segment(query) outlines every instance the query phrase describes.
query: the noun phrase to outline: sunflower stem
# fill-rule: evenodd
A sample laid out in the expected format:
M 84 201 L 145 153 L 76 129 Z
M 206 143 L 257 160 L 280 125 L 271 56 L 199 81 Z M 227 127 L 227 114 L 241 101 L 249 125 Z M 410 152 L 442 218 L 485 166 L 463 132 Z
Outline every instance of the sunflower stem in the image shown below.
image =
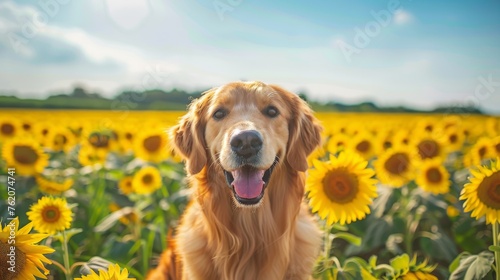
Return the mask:
M 330 256 L 331 246 L 331 242 L 330 238 L 331 230 L 332 226 L 327 224 L 327 222 L 325 222 L 325 237 L 324 235 L 325 241 L 324 240 L 325 244 L 324 254 L 325 260 L 328 260 Z
M 66 234 L 66 231 L 62 231 L 63 239 L 62 245 L 63 249 L 63 253 L 64 261 L 65 272 L 66 280 L 71 280 L 71 270 L 70 266 L 69 257 L 68 242 Z
M 493 224 L 492 222 L 493 240 L 493 244 L 496 246 L 498 246 L 499 226 L 498 222 L 494 222 Z M 495 250 L 494 255 L 495 253 L 495 258 L 496 276 L 496 280 L 500 280 L 500 254 L 499 252 Z

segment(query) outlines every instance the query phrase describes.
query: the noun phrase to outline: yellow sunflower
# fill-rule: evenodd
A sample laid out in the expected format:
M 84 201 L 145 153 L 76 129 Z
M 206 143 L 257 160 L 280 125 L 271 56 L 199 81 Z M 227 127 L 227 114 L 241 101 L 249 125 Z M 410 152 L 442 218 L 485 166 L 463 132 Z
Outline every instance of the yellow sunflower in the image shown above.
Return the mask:
M 494 143 L 492 139 L 487 137 L 483 137 L 479 139 L 478 139 L 476 143 L 471 148 L 468 153 L 470 157 L 470 161 L 472 165 L 480 165 L 484 160 L 488 159 L 493 158 L 494 154 L 494 150 L 493 149 Z
M 47 122 L 36 122 L 34 125 L 33 131 L 33 135 L 43 147 L 47 147 L 49 142 L 48 139 L 51 134 L 52 128 L 53 130 L 53 125 Z
M 424 118 L 417 123 L 414 129 L 414 132 L 419 133 L 430 133 L 435 132 L 438 123 L 436 119 L 432 118 Z
M 133 193 L 134 190 L 132 186 L 133 177 L 131 176 L 126 176 L 119 181 L 118 185 L 121 192 L 126 195 Z
M 376 151 L 375 143 L 373 141 L 374 136 L 371 134 L 367 132 L 363 131 L 364 132 L 359 132 L 352 140 L 348 142 L 348 144 L 347 148 L 352 150 L 356 152 L 368 161 L 371 158 L 375 155 Z
M 136 194 L 151 194 L 162 186 L 162 182 L 160 174 L 158 169 L 152 166 L 142 167 L 133 177 L 132 182 L 132 187 Z
M 351 139 L 346 135 L 342 133 L 338 133 L 331 136 L 327 143 L 327 149 L 329 153 L 335 154 L 340 151 L 341 151 L 347 146 Z
M 19 220 L 15 218 L 3 228 L 0 222 L 0 274 L 3 280 L 13 280 L 17 279 L 30 280 L 35 280 L 35 277 L 46 279 L 49 272 L 44 265 L 53 263 L 43 255 L 55 252 L 55 250 L 46 246 L 36 244 L 47 237 L 47 234 L 29 234 L 34 224 L 30 223 L 19 230 Z M 14 247 L 15 259 L 15 267 L 14 272 L 9 268 L 13 266 L 8 262 L 11 261 L 9 254 L 12 254 L 12 247 Z M 15 236 L 15 243 L 12 243 L 10 236 Z
M 2 119 L 4 118 L 0 119 L 0 140 L 3 140 L 13 138 L 17 135 L 19 135 L 21 131 L 20 123 L 14 119 Z
M 31 133 L 33 130 L 33 120 L 30 120 L 26 119 L 21 122 L 21 127 L 23 131 L 27 133 Z
M 381 183 L 397 188 L 401 187 L 409 182 L 413 179 L 414 163 L 413 164 L 414 155 L 408 147 L 400 146 L 397 148 L 391 149 L 381 154 L 374 164 L 377 176 Z
M 456 128 L 460 127 L 463 122 L 462 117 L 458 115 L 452 115 L 444 118 L 439 122 L 441 127 L 443 130 L 447 130 L 451 128 Z
M 498 119 L 494 117 L 491 117 L 486 120 L 486 131 L 489 136 L 494 137 L 499 135 L 500 133 L 500 119 Z
M 47 137 L 46 142 L 46 146 L 52 150 L 58 152 L 62 151 L 67 152 L 75 146 L 76 142 L 75 137 L 72 132 L 67 129 L 59 128 L 53 128 Z
M 415 271 L 417 272 L 410 272 L 397 279 L 406 280 L 438 280 L 438 278 L 430 273 L 419 271 Z
M 16 168 L 16 172 L 20 175 L 34 175 L 42 172 L 45 167 L 48 163 L 48 155 L 44 153 L 42 149 L 38 143 L 32 139 L 28 138 L 14 138 L 4 143 L 2 150 L 2 157 L 6 160 L 7 166 Z
M 117 145 L 118 145 L 115 139 L 115 135 L 113 131 L 108 129 L 91 129 L 87 128 L 83 133 L 83 141 L 82 145 L 89 146 L 100 152 L 105 152 L 107 153 L 112 150 L 115 150 Z
M 394 146 L 393 140 L 394 142 L 392 135 L 394 134 L 390 131 L 383 131 L 378 133 L 376 139 L 375 138 L 376 153 L 381 153 L 388 150 Z
M 137 157 L 143 160 L 156 163 L 163 161 L 167 159 L 169 155 L 169 148 L 167 147 L 168 139 L 167 134 L 160 130 L 148 130 L 140 134 L 135 137 L 134 144 L 134 152 Z
M 32 205 L 29 212 L 27 213 L 28 219 L 34 223 L 34 228 L 38 231 L 44 233 L 53 234 L 60 231 L 70 228 L 72 220 L 72 213 L 70 209 L 67 204 L 66 200 L 62 198 L 42 197 L 36 204 Z
M 496 157 L 500 157 L 500 136 L 498 136 L 492 139 L 492 144 L 493 156 Z
M 460 151 L 462 149 L 465 139 L 465 135 L 463 132 L 463 130 L 455 127 L 450 127 L 452 128 L 448 128 L 445 132 L 446 143 L 445 144 L 446 149 L 450 152 Z
M 306 184 L 306 189 L 308 192 L 309 203 L 313 212 L 317 212 L 321 219 L 326 220 L 327 224 L 339 223 L 342 225 L 363 219 L 371 212 L 369 206 L 377 195 L 375 184 L 377 180 L 371 179 L 374 175 L 374 171 L 366 166 L 369 164 L 360 156 L 353 152 L 341 152 L 337 158 L 331 155 L 328 162 L 314 160 L 314 169 L 310 169 Z
M 464 211 L 468 212 L 472 211 L 471 216 L 477 219 L 485 216 L 487 224 L 500 221 L 500 161 L 497 157 L 496 161 L 492 161 L 490 167 L 484 166 L 477 166 L 477 169 L 471 169 L 472 176 L 469 183 L 465 184 L 459 199 L 464 200 Z
M 318 146 L 307 158 L 308 166 L 311 167 L 313 166 L 313 161 L 315 160 L 319 160 L 324 157 L 326 156 L 326 152 L 324 148 L 322 146 Z
M 119 131 L 120 132 L 118 140 L 120 147 L 123 152 L 129 152 L 133 150 L 134 136 L 134 128 L 128 126 Z
M 99 149 L 87 144 L 82 144 L 79 151 L 78 156 L 78 160 L 82 166 L 92 166 L 96 164 L 99 164 L 104 165 L 105 162 L 108 154 L 108 150 L 104 149 Z
M 439 138 L 435 136 L 437 134 L 426 133 L 421 133 L 411 141 L 410 145 L 414 147 L 420 156 L 421 159 L 425 159 L 434 158 L 438 157 L 443 158 L 446 156 L 444 138 L 440 137 Z
M 74 182 L 72 179 L 66 179 L 61 183 L 62 182 L 52 181 L 47 179 L 41 176 L 36 176 L 35 178 L 38 186 L 42 192 L 52 195 L 59 195 L 72 187 Z
M 411 280 L 415 279 L 420 280 L 438 280 L 438 278 L 432 274 L 432 273 L 438 265 L 428 265 L 428 260 L 426 259 L 421 262 L 422 263 L 417 263 L 417 259 L 415 254 L 410 261 L 409 266 L 409 271 L 401 278 L 399 279 L 406 280 Z
M 444 166 L 441 159 L 437 158 L 438 159 L 432 159 L 424 160 L 419 167 L 419 171 L 418 175 L 416 179 L 417 184 L 424 190 L 432 193 L 436 195 L 441 194 L 449 193 L 450 183 L 449 179 L 450 175 Z
M 398 129 L 393 136 L 393 140 L 392 143 L 394 147 L 399 146 L 406 146 L 410 144 L 410 132 L 406 129 Z
M 92 271 L 90 275 L 83 276 L 80 278 L 75 278 L 75 280 L 135 280 L 135 278 L 129 278 L 128 275 L 128 271 L 125 267 L 122 271 L 118 264 L 112 264 L 108 267 L 108 271 L 100 270 L 99 269 L 99 274 L 98 274 L 93 271 Z

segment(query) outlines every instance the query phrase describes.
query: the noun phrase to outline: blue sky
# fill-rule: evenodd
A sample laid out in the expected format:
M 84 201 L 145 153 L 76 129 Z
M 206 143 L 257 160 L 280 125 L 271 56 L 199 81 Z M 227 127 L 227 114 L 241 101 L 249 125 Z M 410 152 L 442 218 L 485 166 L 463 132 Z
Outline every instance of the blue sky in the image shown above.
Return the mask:
M 111 98 L 123 89 L 171 88 L 204 89 L 240 79 L 279 84 L 293 91 L 306 91 L 312 99 L 347 102 L 372 101 L 382 105 L 403 105 L 428 109 L 442 104 L 463 105 L 474 104 L 491 113 L 500 113 L 500 1 L 419 1 L 415 0 L 365 1 L 324 1 L 192 0 L 175 1 L 161 0 L 17 0 L 1 0 L 0 8 L 0 91 L 24 97 L 44 97 L 51 93 L 67 91 L 77 83 Z

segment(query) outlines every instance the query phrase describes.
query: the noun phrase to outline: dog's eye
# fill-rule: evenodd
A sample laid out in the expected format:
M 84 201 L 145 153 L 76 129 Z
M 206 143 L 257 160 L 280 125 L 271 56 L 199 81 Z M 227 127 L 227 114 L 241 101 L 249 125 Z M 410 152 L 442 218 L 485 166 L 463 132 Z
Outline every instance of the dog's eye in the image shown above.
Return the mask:
M 264 111 L 264 113 L 268 116 L 272 118 L 276 117 L 279 113 L 279 112 L 277 108 L 273 106 L 271 106 L 267 107 Z
M 213 114 L 213 118 L 217 120 L 221 120 L 222 119 L 227 115 L 227 111 L 224 109 L 219 109 Z

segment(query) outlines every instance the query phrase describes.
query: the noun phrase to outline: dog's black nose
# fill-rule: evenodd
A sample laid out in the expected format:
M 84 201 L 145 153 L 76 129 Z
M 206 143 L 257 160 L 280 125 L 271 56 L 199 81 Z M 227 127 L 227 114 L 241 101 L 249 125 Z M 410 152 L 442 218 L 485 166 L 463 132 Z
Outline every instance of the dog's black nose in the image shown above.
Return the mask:
M 257 131 L 253 130 L 244 130 L 246 131 L 241 131 L 235 134 L 231 137 L 230 144 L 233 151 L 239 156 L 246 158 L 248 158 L 255 155 L 259 152 L 262 147 L 263 142 L 261 134 Z

